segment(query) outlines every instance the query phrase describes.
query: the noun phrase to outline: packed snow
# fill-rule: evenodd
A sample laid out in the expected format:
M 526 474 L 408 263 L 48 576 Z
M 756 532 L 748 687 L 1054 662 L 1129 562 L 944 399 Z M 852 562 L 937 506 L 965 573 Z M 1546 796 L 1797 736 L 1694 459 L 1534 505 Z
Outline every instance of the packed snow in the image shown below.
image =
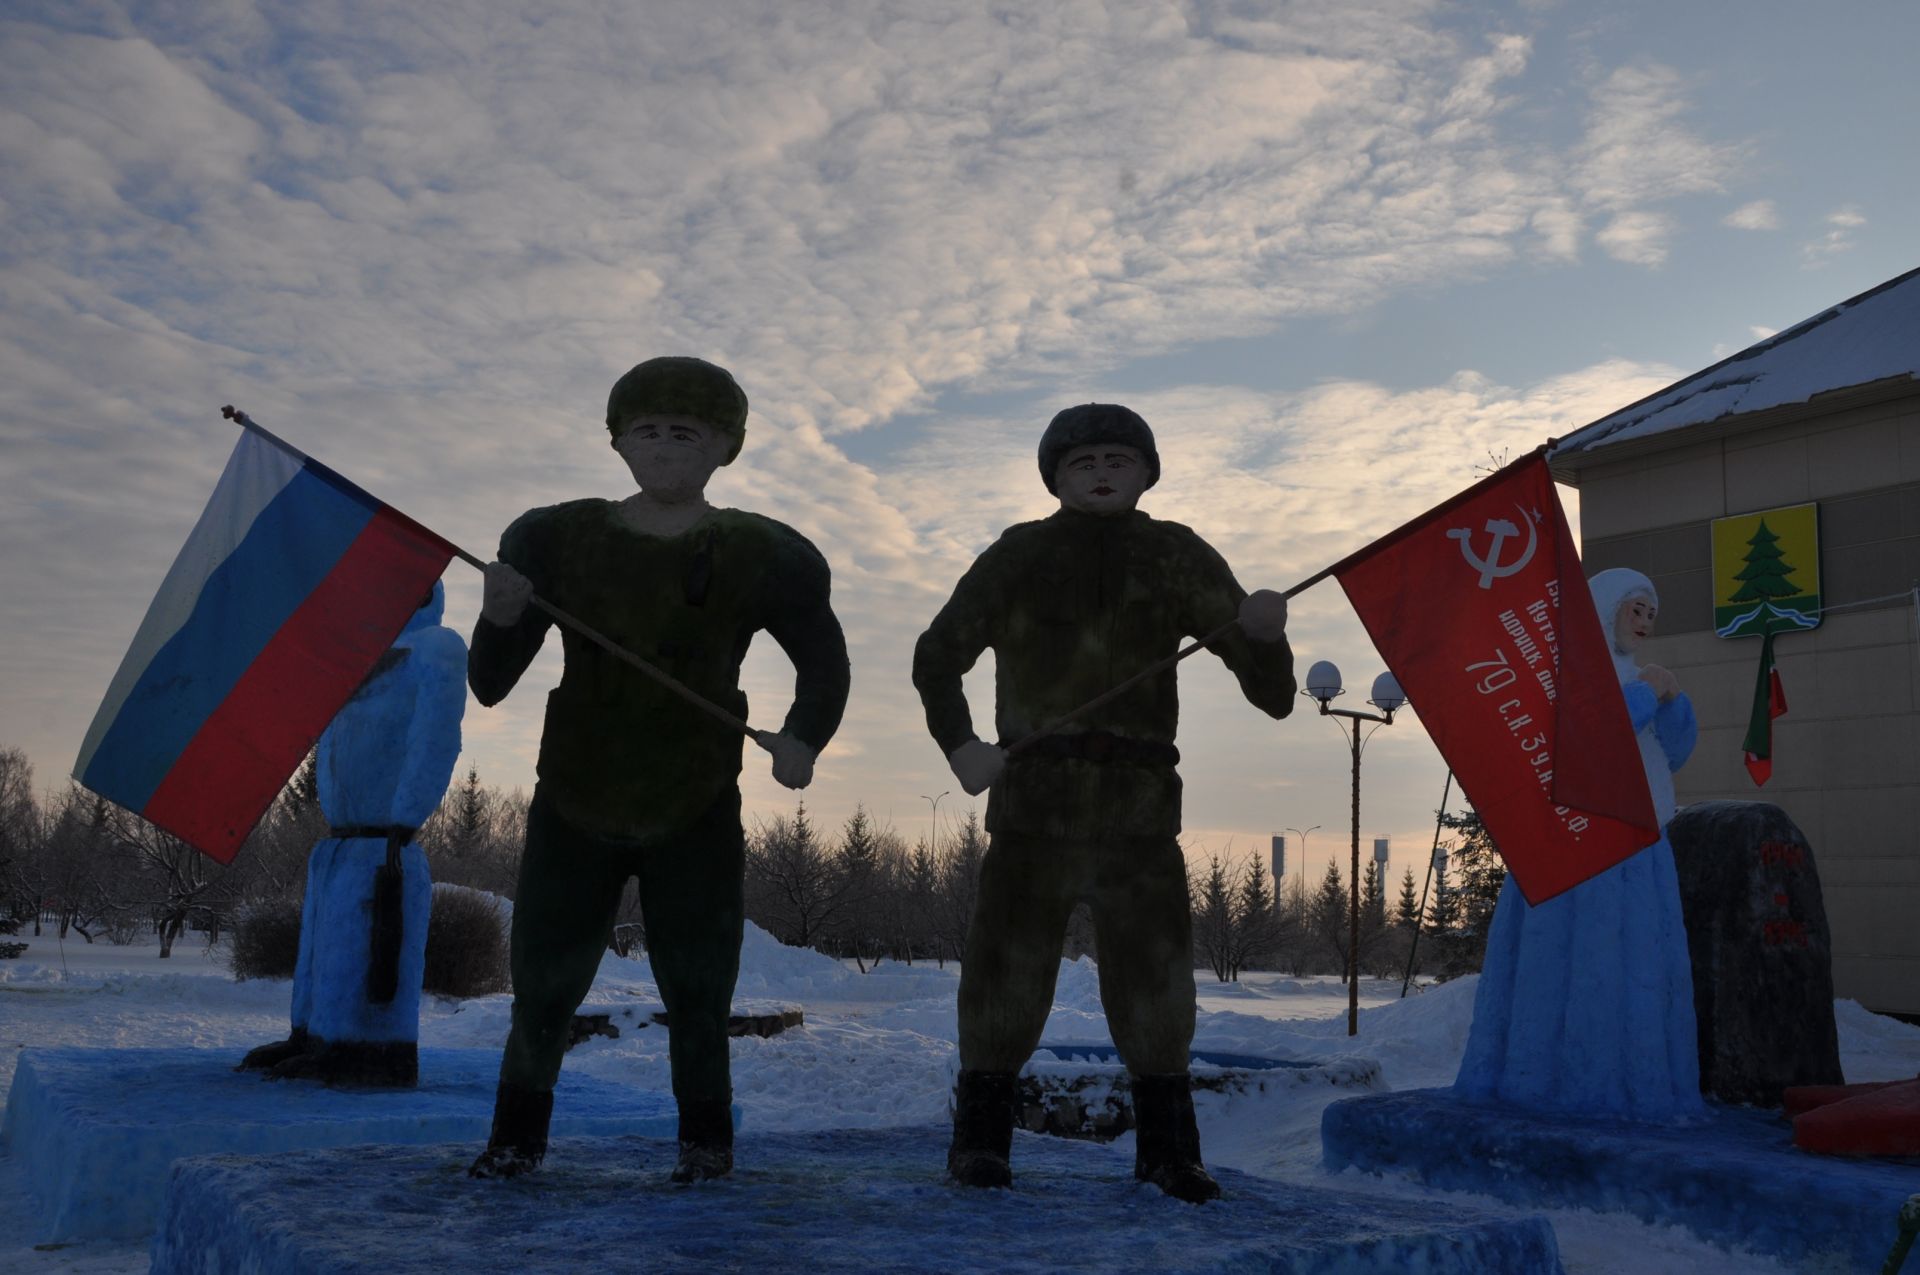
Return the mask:
M 884 964 L 865 974 L 816 952 L 786 948 L 751 926 L 743 955 L 738 1000 L 799 1006 L 807 1021 L 773 1038 L 739 1037 L 733 1043 L 733 1074 L 746 1156 L 754 1134 L 943 1123 L 956 1033 L 957 966 Z M 36 937 L 23 958 L 0 962 L 0 1094 L 10 1089 L 20 1049 L 42 1046 L 239 1048 L 285 1036 L 291 984 L 272 980 L 234 982 L 215 952 L 183 941 L 164 962 L 153 947 L 58 944 Z M 1463 1049 L 1475 991 L 1471 977 L 1399 997 L 1398 981 L 1363 981 L 1359 1034 L 1346 1035 L 1347 990 L 1335 979 L 1246 973 L 1238 984 L 1219 984 L 1204 970 L 1195 972 L 1200 1008 L 1195 1049 L 1324 1063 L 1351 1056 L 1377 1061 L 1382 1085 L 1399 1090 L 1451 1084 Z M 1752 1253 L 1728 1253 L 1679 1230 L 1582 1210 L 1525 1210 L 1349 1172 L 1330 1179 L 1321 1167 L 1320 1118 L 1325 1105 L 1353 1090 L 1331 1085 L 1278 1087 L 1237 1095 L 1199 1094 L 1197 1105 L 1208 1163 L 1287 1182 L 1329 1185 L 1383 1195 L 1476 1203 L 1496 1213 L 1543 1212 L 1552 1220 L 1568 1272 L 1777 1272 L 1789 1269 Z M 0 1268 L 36 1275 L 145 1271 L 147 1246 L 99 1241 L 36 1250 L 22 1164 L 0 1157 Z M 1920 1030 L 1841 1001 L 1837 1011 L 1844 1069 L 1850 1082 L 1920 1075 Z M 668 1087 L 667 1034 L 657 1027 L 587 1040 L 567 1055 L 568 1071 L 662 1091 Z M 509 996 L 457 1002 L 428 997 L 421 1008 L 422 1047 L 496 1047 L 504 1040 Z M 1089 1043 L 1108 1039 L 1092 961 L 1063 962 L 1046 1041 Z M 589 999 L 595 1003 L 659 1003 L 646 960 L 607 955 Z M 1129 1134 L 1114 1149 L 1130 1154 Z

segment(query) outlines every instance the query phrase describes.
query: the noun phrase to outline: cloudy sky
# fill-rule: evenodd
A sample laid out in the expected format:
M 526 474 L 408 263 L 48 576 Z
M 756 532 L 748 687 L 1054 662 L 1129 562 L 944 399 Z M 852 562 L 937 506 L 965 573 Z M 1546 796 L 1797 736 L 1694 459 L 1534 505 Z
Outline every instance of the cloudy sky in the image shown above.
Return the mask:
M 27 749 L 43 786 L 62 781 L 108 680 L 232 446 L 227 401 L 482 557 L 523 508 L 631 489 L 600 425 L 607 387 L 633 362 L 661 353 L 695 353 L 733 368 L 754 404 L 746 450 L 708 495 L 794 524 L 827 554 L 855 662 L 854 700 L 807 801 L 829 823 L 862 802 L 910 836 L 967 805 L 926 732 L 907 676 L 911 644 L 966 564 L 1008 523 L 1048 513 L 1032 450 L 1053 411 L 1087 399 L 1127 401 L 1155 425 L 1166 474 L 1143 507 L 1194 526 L 1226 554 L 1245 586 L 1285 588 L 1515 455 L 1914 265 L 1920 11 L 1904 0 L 1444 4 L 1423 0 L 1049 0 L 1045 3 L 796 0 L 530 3 L 8 0 L 0 24 L 0 743 Z M 1346 841 L 1348 759 L 1332 725 L 1304 711 L 1277 725 L 1238 700 L 1231 677 L 1204 655 L 1181 672 L 1190 849 L 1244 853 L 1283 828 L 1309 829 L 1310 872 Z M 1392 835 L 1399 867 L 1422 860 L 1445 770 L 1414 716 L 1402 715 L 1369 747 L 1362 836 Z M 468 709 L 465 756 L 488 782 L 531 785 L 543 690 L 559 669 L 546 655 L 504 706 Z M 1332 657 L 1363 688 L 1381 666 L 1336 586 L 1297 598 L 1291 630 L 1301 664 Z M 747 666 L 756 722 L 777 726 L 791 674 L 769 641 Z M 464 631 L 478 609 L 478 573 L 453 565 L 449 614 Z M 754 755 L 744 787 L 753 812 L 792 808 Z M 990 712 L 990 673 L 972 679 L 977 715 Z

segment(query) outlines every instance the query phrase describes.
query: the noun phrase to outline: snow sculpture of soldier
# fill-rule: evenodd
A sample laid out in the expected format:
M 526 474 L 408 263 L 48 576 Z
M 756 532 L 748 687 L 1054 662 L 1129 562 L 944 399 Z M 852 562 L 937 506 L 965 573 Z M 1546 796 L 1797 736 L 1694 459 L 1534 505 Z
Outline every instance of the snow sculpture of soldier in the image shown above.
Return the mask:
M 418 1015 L 432 890 L 425 855 L 413 839 L 416 829 L 440 803 L 460 751 L 466 653 L 458 633 L 441 625 L 445 589 L 438 581 L 398 638 L 325 731 L 317 746 L 318 800 L 332 827 L 311 852 L 291 1010 L 292 1036 L 249 1052 L 240 1067 L 265 1070 L 273 1078 L 313 1078 L 336 1084 L 410 1087 L 417 1082 Z
M 1664 834 L 1657 842 L 1561 895 L 1531 907 L 1509 877 L 1495 908 L 1466 1051 L 1454 1089 L 1465 1097 L 1522 1107 L 1654 1122 L 1678 1121 L 1702 1114 L 1691 970 L 1674 854 Z M 1696 742 L 1697 724 L 1691 705 L 1670 670 L 1637 662 L 1637 653 L 1653 629 L 1659 602 L 1652 583 L 1640 572 L 1619 568 L 1600 572 L 1589 581 L 1597 613 L 1606 629 L 1659 822 L 1664 829 L 1676 809 L 1672 773 L 1686 762 Z
M 1056 414 L 1039 443 L 1039 473 L 1061 508 L 1045 519 L 1008 528 L 968 570 L 916 646 L 913 671 L 931 732 L 969 795 L 991 789 L 987 818 L 990 840 L 967 938 L 959 996 L 959 1073 L 948 1168 L 956 1182 L 979 1187 L 1007 1185 L 1018 1073 L 1039 1041 L 1052 1001 L 1066 922 L 1079 900 L 1091 904 L 1103 1005 L 1131 1082 L 1137 1126 L 1136 1176 L 1196 1204 L 1220 1192 L 1202 1164 L 1188 1074 L 1195 1015 L 1191 922 L 1180 828 L 1176 679 L 1169 670 L 1013 756 L 975 735 L 961 680 L 985 649 L 995 651 L 997 737 L 1017 741 L 1176 650 L 1183 636 L 1203 636 L 1239 618 L 1210 648 L 1234 672 L 1247 699 L 1274 719 L 1291 711 L 1295 691 L 1284 596 L 1243 591 L 1218 553 L 1184 525 L 1153 519 L 1135 507 L 1161 470 L 1153 435 L 1145 420 L 1124 406 L 1088 403 Z
M 470 1167 L 474 1177 L 509 1177 L 534 1169 L 545 1155 L 557 1078 L 572 1016 L 592 985 L 626 881 L 637 877 L 649 957 L 668 1014 L 672 1084 L 680 1113 L 676 1183 L 717 1177 L 731 1171 L 733 1138 L 727 1026 L 743 931 L 742 735 L 570 629 L 563 629 L 564 673 L 548 701 L 513 915 L 511 966 L 514 1000 L 488 1147 Z M 774 636 L 796 668 L 795 698 L 780 734 L 756 733 L 780 784 L 802 789 L 842 717 L 850 679 L 845 641 L 830 604 L 828 563 L 805 537 L 773 519 L 707 504 L 705 485 L 743 446 L 747 399 L 728 371 L 696 358 L 666 357 L 640 363 L 613 385 L 605 417 L 612 443 L 640 489 L 621 502 L 589 498 L 529 511 L 509 526 L 486 573 L 483 609 L 472 636 L 468 682 L 483 706 L 506 697 L 539 650 L 552 619 L 528 601 L 534 592 L 742 720 L 748 715 L 738 676 L 750 642 L 761 629 Z

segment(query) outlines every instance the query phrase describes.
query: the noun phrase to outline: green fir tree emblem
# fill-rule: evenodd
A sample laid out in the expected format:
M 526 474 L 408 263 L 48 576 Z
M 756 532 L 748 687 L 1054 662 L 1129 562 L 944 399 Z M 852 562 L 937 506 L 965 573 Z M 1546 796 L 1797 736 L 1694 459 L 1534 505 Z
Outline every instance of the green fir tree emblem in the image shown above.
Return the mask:
M 1769 511 L 1767 515 L 1715 520 L 1716 584 L 1715 627 L 1719 636 L 1728 638 L 1810 629 L 1819 625 L 1821 604 L 1817 566 L 1799 561 L 1802 554 L 1818 555 L 1813 539 L 1813 506 Z M 1783 516 L 1788 522 L 1784 528 L 1777 523 Z

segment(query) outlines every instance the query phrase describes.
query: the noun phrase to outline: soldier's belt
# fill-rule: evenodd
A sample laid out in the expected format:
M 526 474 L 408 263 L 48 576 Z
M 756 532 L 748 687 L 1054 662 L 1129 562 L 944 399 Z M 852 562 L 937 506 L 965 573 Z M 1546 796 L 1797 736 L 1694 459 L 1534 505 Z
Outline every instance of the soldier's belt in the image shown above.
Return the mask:
M 1095 762 L 1169 767 L 1177 765 L 1180 759 L 1179 749 L 1171 743 L 1135 739 L 1103 731 L 1089 731 L 1080 733 L 1048 735 L 1033 741 L 1013 761 L 1028 757 L 1086 760 Z

